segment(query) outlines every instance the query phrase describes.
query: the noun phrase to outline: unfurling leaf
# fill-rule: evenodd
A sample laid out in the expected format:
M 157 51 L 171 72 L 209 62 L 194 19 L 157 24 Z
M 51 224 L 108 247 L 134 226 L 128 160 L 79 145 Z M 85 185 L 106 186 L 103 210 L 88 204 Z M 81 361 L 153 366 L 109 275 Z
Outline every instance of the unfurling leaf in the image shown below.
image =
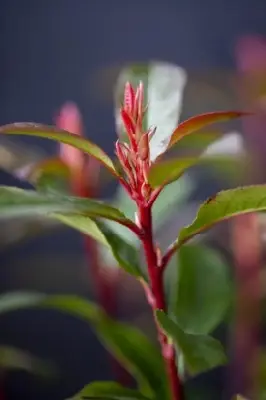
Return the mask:
M 131 389 L 126 388 L 114 382 L 102 381 L 100 382 L 93 382 L 84 387 L 78 394 L 71 398 L 73 400 L 85 400 L 87 399 L 102 400 L 148 400 L 149 398 L 142 395 L 139 391 Z
M 259 211 L 263 211 L 266 210 L 266 185 L 255 185 L 253 186 L 248 186 L 219 192 L 210 198 L 201 205 L 199 209 L 196 217 L 192 224 L 181 229 L 178 238 L 178 245 L 181 245 L 194 236 L 210 228 L 214 225 L 222 221 L 238 215 Z
M 185 332 L 171 319 L 161 310 L 157 310 L 156 315 L 159 323 L 169 338 L 176 344 L 184 359 L 185 365 L 189 373 L 193 375 L 201 373 L 226 363 L 226 358 L 222 346 L 218 340 L 206 335 L 197 335 Z
M 221 111 L 217 112 L 212 112 L 198 115 L 191 118 L 179 124 L 177 128 L 171 134 L 171 138 L 169 143 L 167 149 L 168 150 L 184 137 L 193 133 L 212 124 L 227 121 L 244 116 L 250 115 L 250 113 L 241 112 L 237 111 Z
M 230 283 L 227 265 L 215 250 L 206 247 L 202 245 L 186 245 L 181 247 L 178 253 L 178 271 L 175 300 L 173 316 L 184 331 L 196 334 L 209 334 L 221 321 L 226 311 L 231 299 Z
M 48 126 L 40 124 L 30 123 L 26 123 L 17 123 L 6 125 L 0 127 L 0 134 L 21 135 L 33 136 L 38 137 L 44 138 L 52 140 L 72 146 L 95 158 L 105 165 L 113 175 L 117 176 L 118 174 L 111 159 L 108 156 L 100 147 L 93 143 L 88 140 L 66 131 L 52 126 Z

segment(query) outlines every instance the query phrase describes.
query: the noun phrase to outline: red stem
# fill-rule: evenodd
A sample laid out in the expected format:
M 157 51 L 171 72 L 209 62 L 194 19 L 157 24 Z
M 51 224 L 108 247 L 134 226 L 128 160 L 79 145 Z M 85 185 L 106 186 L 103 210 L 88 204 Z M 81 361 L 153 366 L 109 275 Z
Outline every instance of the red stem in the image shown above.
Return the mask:
M 149 296 L 148 300 L 154 312 L 159 309 L 167 312 L 164 293 L 163 282 L 163 270 L 159 265 L 157 256 L 153 240 L 152 224 L 151 205 L 146 206 L 139 206 L 139 217 L 143 232 L 142 242 L 146 259 L 151 289 L 151 296 Z M 167 337 L 157 323 L 158 336 L 164 360 L 171 391 L 172 400 L 183 400 L 183 387 L 177 371 L 176 362 L 176 354 L 174 346 L 168 343 Z

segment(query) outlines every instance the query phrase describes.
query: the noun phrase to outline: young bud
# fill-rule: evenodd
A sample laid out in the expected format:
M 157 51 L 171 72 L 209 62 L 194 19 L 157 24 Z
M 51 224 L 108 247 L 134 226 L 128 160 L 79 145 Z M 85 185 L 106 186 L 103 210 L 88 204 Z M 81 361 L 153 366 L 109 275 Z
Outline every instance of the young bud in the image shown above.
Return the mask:
M 141 193 L 145 200 L 148 200 L 150 196 L 151 190 L 150 186 L 144 182 L 141 187 Z
M 118 139 L 115 143 L 115 148 L 117 156 L 122 166 L 124 166 L 127 162 L 127 155 L 126 151 L 123 147 L 121 143 L 120 143 Z
M 144 161 L 148 160 L 150 155 L 149 146 L 149 138 L 148 133 L 144 133 L 141 137 L 138 144 L 138 152 L 139 158 L 143 161 Z
M 161 265 L 162 261 L 162 253 L 160 247 L 156 244 L 155 250 L 156 252 L 157 258 L 157 262 L 159 266 Z
M 125 85 L 124 96 L 124 101 L 123 106 L 126 112 L 130 115 L 132 115 L 133 110 L 135 101 L 135 94 L 134 90 L 132 86 L 128 81 Z
M 133 136 L 135 131 L 135 125 L 132 120 L 130 116 L 125 109 L 122 108 L 120 111 L 121 118 L 123 122 L 125 129 L 129 137 Z
M 142 120 L 144 100 L 144 87 L 142 82 L 140 82 L 136 92 L 134 110 L 134 116 L 136 120 Z

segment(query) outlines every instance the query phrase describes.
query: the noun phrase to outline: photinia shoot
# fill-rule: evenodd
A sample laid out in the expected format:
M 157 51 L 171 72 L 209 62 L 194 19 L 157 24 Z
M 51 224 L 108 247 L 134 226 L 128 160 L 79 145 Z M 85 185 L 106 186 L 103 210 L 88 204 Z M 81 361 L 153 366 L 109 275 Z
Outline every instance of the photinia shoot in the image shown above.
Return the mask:
M 166 185 L 176 180 L 191 166 L 201 162 L 200 158 L 187 159 L 175 158 L 166 161 L 162 159 L 169 149 L 179 144 L 183 139 L 208 125 L 244 116 L 249 114 L 235 111 L 209 113 L 196 116 L 179 124 L 156 144 L 156 151 L 152 151 L 153 141 L 159 127 L 145 127 L 144 121 L 148 108 L 144 101 L 144 86 L 142 82 L 135 88 L 128 82 L 125 86 L 123 103 L 120 109 L 120 116 L 127 139 L 120 139 L 114 144 L 117 160 L 113 161 L 98 146 L 83 138 L 60 128 L 29 123 L 16 123 L 0 127 L 0 134 L 31 135 L 54 140 L 84 152 L 109 170 L 136 206 L 135 219 L 131 220 L 121 210 L 94 198 L 78 197 L 78 193 L 70 194 L 48 190 L 36 184 L 36 190 L 25 190 L 0 186 L 0 217 L 6 218 L 20 215 L 44 215 L 58 220 L 93 238 L 108 248 L 119 265 L 141 283 L 152 311 L 158 334 L 160 351 L 138 330 L 115 321 L 96 305 L 75 297 L 63 296 L 48 297 L 37 295 L 26 298 L 24 302 L 19 298 L 17 303 L 6 299 L 0 311 L 5 312 L 16 305 L 51 307 L 88 320 L 103 343 L 136 379 L 138 389 L 129 389 L 113 382 L 95 382 L 85 387 L 74 399 L 156 399 L 183 400 L 185 396 L 183 386 L 186 374 L 194 375 L 226 363 L 226 357 L 220 343 L 210 335 L 223 316 L 224 308 L 211 308 L 208 300 L 200 299 L 204 311 L 196 312 L 196 302 L 188 288 L 193 288 L 192 280 L 196 275 L 204 287 L 204 276 L 198 272 L 198 268 L 209 270 L 200 261 L 208 263 L 208 259 L 200 249 L 188 243 L 192 238 L 224 220 L 238 215 L 266 209 L 266 186 L 262 185 L 242 187 L 217 193 L 202 204 L 193 222 L 177 232 L 177 239 L 164 252 L 154 238 L 153 207 Z M 176 253 L 181 264 L 179 280 L 176 287 L 179 297 L 175 307 L 170 309 L 164 286 L 164 276 L 170 261 Z M 144 252 L 146 269 L 140 268 L 139 250 L 117 233 L 106 223 L 111 220 L 130 230 L 137 238 Z M 221 268 L 213 272 L 213 282 L 222 282 L 224 276 Z M 217 286 L 212 295 L 228 296 L 228 291 L 221 292 Z M 185 268 L 186 260 L 189 255 L 191 263 Z

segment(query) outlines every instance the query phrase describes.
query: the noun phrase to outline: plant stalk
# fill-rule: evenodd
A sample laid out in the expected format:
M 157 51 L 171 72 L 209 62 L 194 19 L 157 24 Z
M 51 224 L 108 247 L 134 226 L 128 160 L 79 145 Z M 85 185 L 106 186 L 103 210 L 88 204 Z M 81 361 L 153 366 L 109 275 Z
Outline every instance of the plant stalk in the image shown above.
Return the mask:
M 139 208 L 139 218 L 143 233 L 142 242 L 145 254 L 147 264 L 150 283 L 151 295 L 148 300 L 153 310 L 155 320 L 156 322 L 155 311 L 159 309 L 166 312 L 166 306 L 163 283 L 163 269 L 160 267 L 158 258 L 153 239 L 151 205 L 144 206 L 140 205 Z M 156 323 L 158 334 L 158 339 L 160 343 L 162 354 L 164 359 L 165 367 L 170 387 L 172 400 L 183 400 L 183 386 L 178 374 L 176 363 L 176 352 L 173 344 L 169 343 L 167 337 L 157 323 Z

